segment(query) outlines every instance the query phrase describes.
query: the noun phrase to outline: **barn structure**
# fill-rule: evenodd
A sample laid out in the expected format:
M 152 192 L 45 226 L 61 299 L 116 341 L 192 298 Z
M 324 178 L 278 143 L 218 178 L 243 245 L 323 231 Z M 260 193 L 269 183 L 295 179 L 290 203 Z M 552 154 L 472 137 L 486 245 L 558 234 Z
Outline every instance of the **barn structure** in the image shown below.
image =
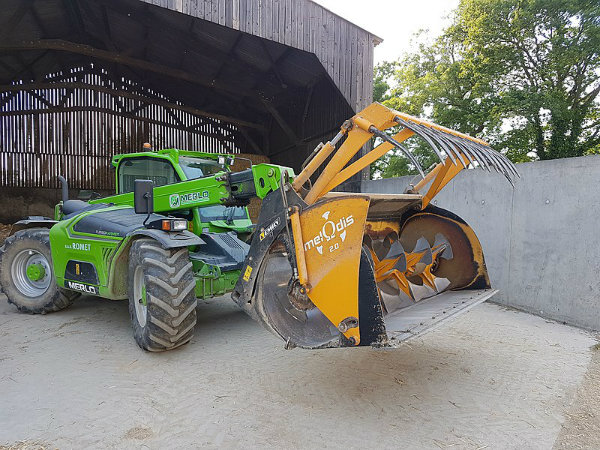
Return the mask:
M 156 149 L 172 147 L 213 152 L 249 153 L 297 169 L 316 144 L 333 136 L 341 123 L 372 100 L 373 48 L 382 40 L 310 0 L 0 0 L 0 186 L 4 189 L 57 188 L 56 175 L 65 174 L 74 188 L 113 189 L 113 175 L 107 164 L 114 152 L 140 151 L 143 142 L 151 142 Z

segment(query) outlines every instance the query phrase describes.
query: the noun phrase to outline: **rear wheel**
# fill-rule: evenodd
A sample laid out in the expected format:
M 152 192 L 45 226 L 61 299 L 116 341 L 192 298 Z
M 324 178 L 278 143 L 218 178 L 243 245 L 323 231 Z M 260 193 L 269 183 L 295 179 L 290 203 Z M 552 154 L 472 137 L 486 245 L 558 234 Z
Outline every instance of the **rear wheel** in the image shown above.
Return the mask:
M 136 342 L 142 349 L 150 351 L 164 351 L 178 347 L 188 342 L 192 338 L 196 321 L 196 311 L 197 301 L 194 290 L 195 282 L 187 248 L 163 249 L 157 241 L 150 239 L 139 239 L 133 243 L 130 252 L 128 281 L 129 309 Z
M 7 296 L 8 302 L 15 305 L 20 311 L 35 314 L 43 314 L 60 310 L 69 306 L 79 294 L 59 288 L 56 283 L 53 271 L 48 228 L 33 228 L 19 231 L 7 238 L 4 244 L 0 249 L 0 285 Z

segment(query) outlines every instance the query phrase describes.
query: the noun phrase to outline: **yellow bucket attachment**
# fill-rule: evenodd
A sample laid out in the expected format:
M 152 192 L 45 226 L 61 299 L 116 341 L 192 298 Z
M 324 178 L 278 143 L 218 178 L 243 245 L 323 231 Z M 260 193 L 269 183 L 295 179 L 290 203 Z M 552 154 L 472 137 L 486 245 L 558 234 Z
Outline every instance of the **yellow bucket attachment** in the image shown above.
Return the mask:
M 312 302 L 338 329 L 354 345 L 360 344 L 360 334 L 358 316 L 359 265 L 369 201 L 368 197 L 353 196 L 336 200 L 327 200 L 308 208 L 299 215 L 299 229 L 293 226 L 294 245 L 297 256 L 303 254 L 306 261 L 306 280 L 307 294 Z
M 277 233 L 267 239 L 253 240 L 244 277 L 238 283 L 234 298 L 243 307 L 251 306 L 254 315 L 291 347 L 317 348 L 347 346 L 395 346 L 405 340 L 421 334 L 492 296 L 481 245 L 472 229 L 456 215 L 431 205 L 431 200 L 463 169 L 477 168 L 494 169 L 512 182 L 518 174 L 514 166 L 504 155 L 491 149 L 484 141 L 373 103 L 343 124 L 338 134 L 329 142 L 319 145 L 304 164 L 302 172 L 289 184 L 268 195 L 263 202 L 265 228 L 278 226 Z M 423 178 L 407 192 L 391 194 L 352 194 L 332 192 L 334 188 L 359 172 L 394 148 L 402 152 Z M 415 155 L 401 143 L 416 135 L 428 143 L 440 162 L 426 174 Z M 372 139 L 375 147 L 361 156 L 357 154 Z M 308 179 L 318 173 L 316 179 L 310 184 Z

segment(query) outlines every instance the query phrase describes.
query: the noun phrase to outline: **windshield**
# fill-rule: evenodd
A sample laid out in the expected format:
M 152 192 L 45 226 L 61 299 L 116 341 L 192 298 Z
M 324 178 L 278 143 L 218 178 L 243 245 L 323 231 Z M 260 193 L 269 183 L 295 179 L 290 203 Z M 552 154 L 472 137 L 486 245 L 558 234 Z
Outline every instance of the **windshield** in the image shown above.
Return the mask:
M 227 170 L 215 161 L 207 159 L 194 158 L 190 157 L 179 157 L 179 163 L 188 180 L 209 176 Z
M 239 219 L 247 219 L 247 215 L 245 207 L 228 207 L 221 205 L 216 205 L 212 206 L 202 207 L 198 208 L 201 218 L 202 222 L 207 222 L 215 220 L 224 220 L 228 222 Z

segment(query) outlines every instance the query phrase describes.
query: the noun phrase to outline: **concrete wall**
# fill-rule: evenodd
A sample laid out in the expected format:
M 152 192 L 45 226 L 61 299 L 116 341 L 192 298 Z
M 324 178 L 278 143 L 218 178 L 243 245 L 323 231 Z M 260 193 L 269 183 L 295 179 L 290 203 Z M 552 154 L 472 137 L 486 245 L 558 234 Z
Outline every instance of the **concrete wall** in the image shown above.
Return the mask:
M 502 176 L 480 170 L 464 171 L 441 192 L 434 203 L 459 215 L 471 225 L 481 241 L 493 286 L 502 291 L 493 299 L 498 303 L 517 308 L 556 320 L 594 330 L 600 330 L 600 156 L 583 157 L 521 164 L 517 166 L 522 178 L 516 182 L 514 191 Z M 363 182 L 363 192 L 402 193 L 412 177 Z

